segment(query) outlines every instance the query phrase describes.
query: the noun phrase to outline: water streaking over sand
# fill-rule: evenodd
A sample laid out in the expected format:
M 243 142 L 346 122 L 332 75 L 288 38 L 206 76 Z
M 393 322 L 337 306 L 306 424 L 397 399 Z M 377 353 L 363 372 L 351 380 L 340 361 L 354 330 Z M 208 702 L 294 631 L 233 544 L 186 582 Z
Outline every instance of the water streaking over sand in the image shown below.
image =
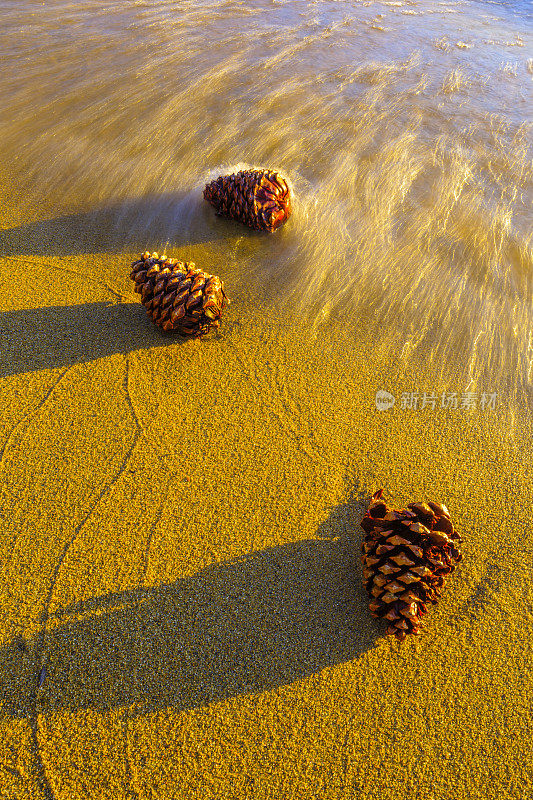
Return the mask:
M 214 243 L 212 265 L 236 287 L 246 285 L 248 300 L 288 300 L 288 310 L 320 326 L 343 314 L 356 330 L 372 331 L 378 346 L 411 364 L 420 356 L 466 387 L 491 384 L 504 393 L 529 385 L 533 377 L 531 110 L 533 106 L 532 33 L 525 7 L 473 2 L 265 2 L 159 2 L 140 0 L 126 4 L 4 2 L 0 45 L 7 53 L 0 98 L 4 111 L 0 131 L 0 156 L 37 223 L 50 218 L 49 252 L 65 251 L 64 218 L 68 213 L 72 252 L 151 247 L 186 248 L 200 241 Z M 203 203 L 200 191 L 207 177 L 240 165 L 279 167 L 292 181 L 297 199 L 293 220 L 271 240 L 214 219 Z M 6 231 L 7 254 L 31 251 L 35 228 Z

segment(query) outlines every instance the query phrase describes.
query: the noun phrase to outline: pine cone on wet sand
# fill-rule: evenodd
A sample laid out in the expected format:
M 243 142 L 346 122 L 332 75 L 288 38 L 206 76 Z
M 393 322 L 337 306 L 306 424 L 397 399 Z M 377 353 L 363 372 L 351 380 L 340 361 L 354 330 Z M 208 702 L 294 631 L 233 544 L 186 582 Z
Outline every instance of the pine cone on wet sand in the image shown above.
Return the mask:
M 446 575 L 452 572 L 462 557 L 458 547 L 462 540 L 455 530 L 446 506 L 430 501 L 423 503 L 411 503 L 399 511 L 389 509 L 382 497 L 382 489 L 373 495 L 368 509 L 360 524 L 366 533 L 362 545 L 363 579 L 365 587 L 371 598 L 369 605 L 372 616 L 384 619 L 388 624 L 387 633 L 403 640 L 407 634 L 418 634 L 423 616 L 427 613 L 427 603 L 435 604 L 440 596 Z
M 291 214 L 291 199 L 289 186 L 284 178 L 277 172 L 269 170 L 248 170 L 225 176 L 221 176 L 204 187 L 204 198 L 214 206 L 217 214 L 243 223 L 254 229 L 272 232 L 282 225 Z
M 132 271 L 130 276 L 135 282 L 135 291 L 141 294 L 141 301 L 155 324 L 167 331 L 175 331 L 183 336 L 190 335 L 195 336 L 206 333 L 211 326 L 218 328 L 222 311 L 229 302 L 219 277 L 207 273 L 195 268 L 194 262 L 183 262 L 170 258 L 165 255 L 159 256 L 157 252 L 151 254 L 147 251 L 136 261 L 132 262 Z

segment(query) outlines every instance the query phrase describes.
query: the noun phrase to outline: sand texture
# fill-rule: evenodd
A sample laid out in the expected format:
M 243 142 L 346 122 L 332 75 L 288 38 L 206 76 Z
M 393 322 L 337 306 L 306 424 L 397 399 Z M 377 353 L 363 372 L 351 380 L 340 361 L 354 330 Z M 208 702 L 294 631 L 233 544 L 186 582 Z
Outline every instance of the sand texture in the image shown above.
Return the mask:
M 374 340 L 346 317 L 308 328 L 255 294 L 245 276 L 225 268 L 210 241 L 169 253 L 221 274 L 233 303 L 224 313 L 220 332 L 192 342 L 161 334 L 149 321 L 129 278 L 129 264 L 146 243 L 125 252 L 91 250 L 84 242 L 57 252 L 58 222 L 20 219 L 6 204 L 2 213 L 0 401 L 1 643 L 0 796 L 5 800 L 153 800 L 311 800 L 526 800 L 532 797 L 532 646 L 531 420 L 526 405 L 511 406 L 500 396 L 496 410 L 375 410 L 374 395 L 380 387 L 394 393 L 437 388 L 425 367 L 382 358 Z M 398 645 L 369 614 L 361 585 L 359 550 L 364 499 L 381 486 L 396 505 L 426 497 L 447 503 L 464 543 L 464 559 L 426 623 L 424 636 Z M 62 223 L 65 243 L 80 241 L 67 217 Z

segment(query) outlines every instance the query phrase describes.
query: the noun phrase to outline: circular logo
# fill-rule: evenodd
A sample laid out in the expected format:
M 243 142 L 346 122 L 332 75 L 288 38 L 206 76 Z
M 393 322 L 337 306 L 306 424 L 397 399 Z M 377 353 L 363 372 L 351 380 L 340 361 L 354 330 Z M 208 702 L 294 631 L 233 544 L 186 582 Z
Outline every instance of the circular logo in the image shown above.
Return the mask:
M 375 397 L 375 402 L 376 408 L 380 411 L 385 411 L 390 409 L 394 406 L 395 398 L 392 394 L 387 391 L 383 390 L 377 390 Z

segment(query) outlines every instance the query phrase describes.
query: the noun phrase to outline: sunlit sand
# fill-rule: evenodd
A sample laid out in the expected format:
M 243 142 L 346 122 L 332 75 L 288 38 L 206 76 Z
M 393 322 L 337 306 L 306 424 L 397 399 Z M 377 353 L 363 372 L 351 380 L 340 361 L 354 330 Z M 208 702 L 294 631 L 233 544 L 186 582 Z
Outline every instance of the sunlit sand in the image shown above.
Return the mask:
M 527 30 L 486 4 L 484 23 L 461 3 L 242 4 L 146 3 L 108 9 L 107 39 L 87 2 L 63 9 L 72 35 L 64 35 L 51 7 L 32 30 L 28 8 L 11 9 L 3 45 L 12 68 L 1 92 L 10 113 L 2 121 L 0 432 L 1 651 L 0 796 L 9 800 L 199 800 L 341 800 L 527 800 L 532 785 L 531 730 L 531 379 L 532 360 L 531 89 Z M 446 503 L 463 538 L 463 559 L 416 640 L 391 641 L 370 614 L 361 583 L 359 523 L 370 495 L 381 486 L 394 506 L 427 497 Z M 160 333 L 145 314 L 128 273 L 140 251 L 161 250 L 221 276 L 232 304 L 224 310 L 220 329 L 194 341 Z M 294 214 L 272 237 L 216 217 L 201 192 L 212 176 L 256 165 L 284 171 L 295 194 Z

